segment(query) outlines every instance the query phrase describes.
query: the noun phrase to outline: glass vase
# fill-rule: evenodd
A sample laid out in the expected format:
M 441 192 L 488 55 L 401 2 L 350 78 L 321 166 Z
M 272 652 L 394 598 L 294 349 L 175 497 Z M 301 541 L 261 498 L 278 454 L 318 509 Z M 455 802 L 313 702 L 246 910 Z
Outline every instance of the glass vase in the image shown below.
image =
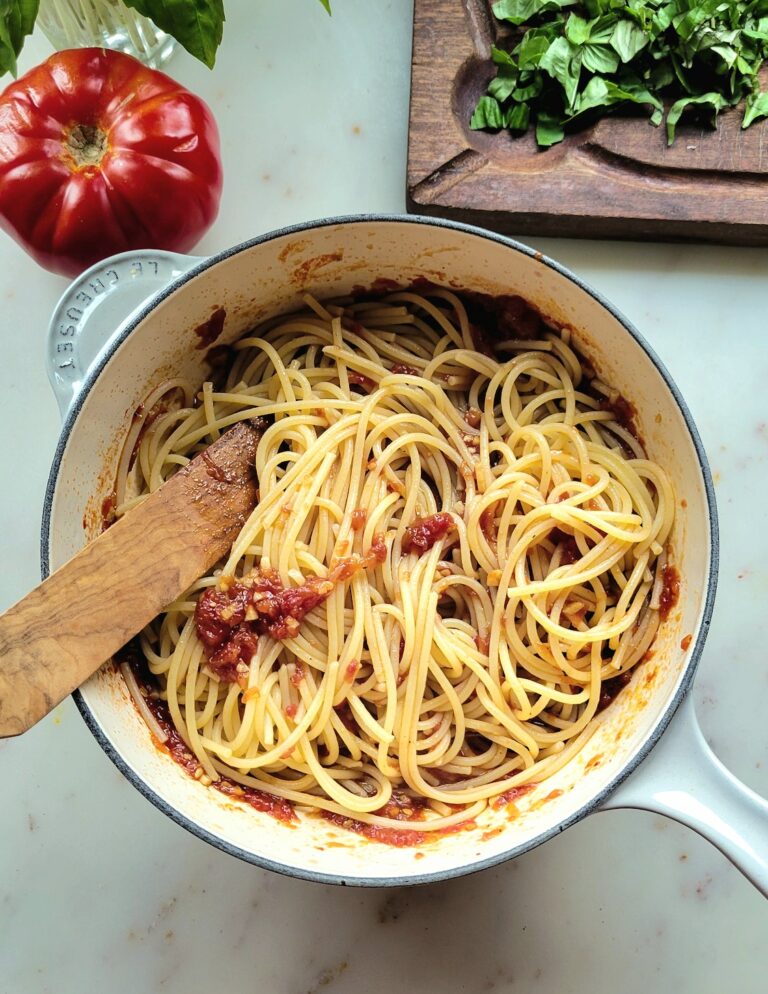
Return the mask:
M 153 22 L 119 0 L 40 0 L 37 23 L 53 46 L 58 50 L 83 47 L 98 47 L 114 49 L 133 56 L 151 68 L 159 68 L 170 59 L 176 46 L 176 40 L 155 26 Z

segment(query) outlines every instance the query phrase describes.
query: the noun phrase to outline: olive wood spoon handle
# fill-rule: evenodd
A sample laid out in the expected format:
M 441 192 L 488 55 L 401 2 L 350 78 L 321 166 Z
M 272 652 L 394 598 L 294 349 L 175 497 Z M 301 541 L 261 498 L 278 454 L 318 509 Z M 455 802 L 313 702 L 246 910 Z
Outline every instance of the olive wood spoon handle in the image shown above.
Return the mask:
M 241 423 L 228 431 L 145 500 L 90 543 L 19 602 L 0 615 L 0 738 L 23 733 L 50 711 L 213 565 L 227 552 L 257 500 L 257 484 L 253 467 L 260 430 L 250 423 Z

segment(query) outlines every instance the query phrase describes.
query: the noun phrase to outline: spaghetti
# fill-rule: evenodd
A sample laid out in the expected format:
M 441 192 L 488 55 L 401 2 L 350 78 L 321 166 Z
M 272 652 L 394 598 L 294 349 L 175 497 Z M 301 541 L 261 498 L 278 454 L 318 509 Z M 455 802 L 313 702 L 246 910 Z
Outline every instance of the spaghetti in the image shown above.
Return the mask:
M 667 478 L 615 412 L 618 400 L 573 350 L 568 330 L 554 331 L 518 298 L 482 318 L 497 339 L 491 351 L 476 326 L 478 302 L 440 288 L 392 292 L 375 299 L 320 303 L 308 297 L 303 312 L 273 320 L 236 342 L 224 384 L 171 382 L 156 391 L 127 441 L 117 484 L 117 515 L 125 513 L 238 420 L 260 418 L 264 429 L 255 460 L 261 498 L 226 559 L 174 603 L 140 636 L 141 650 L 172 722 L 198 763 L 197 775 L 206 785 L 223 777 L 305 808 L 383 828 L 444 831 L 476 816 L 494 797 L 552 775 L 578 752 L 596 727 L 595 715 L 650 647 L 659 624 L 662 582 L 675 501 Z

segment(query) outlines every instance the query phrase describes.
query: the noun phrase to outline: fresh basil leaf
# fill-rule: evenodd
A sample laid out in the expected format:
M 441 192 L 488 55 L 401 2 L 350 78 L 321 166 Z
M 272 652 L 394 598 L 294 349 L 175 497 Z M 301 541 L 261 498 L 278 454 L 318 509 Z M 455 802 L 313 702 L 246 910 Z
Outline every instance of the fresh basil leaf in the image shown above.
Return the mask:
M 487 128 L 495 130 L 501 129 L 504 125 L 504 113 L 498 101 L 492 97 L 488 96 L 483 96 L 478 103 L 470 120 L 470 128 L 474 130 L 481 130 Z
M 514 69 L 518 69 L 518 64 L 510 53 L 502 49 L 492 46 L 491 51 L 491 58 L 493 62 L 501 67 L 509 67 Z
M 742 122 L 742 128 L 744 129 L 750 126 L 753 122 L 762 118 L 768 117 L 768 93 L 762 92 L 752 93 L 747 99 L 745 112 Z
M 684 112 L 692 108 L 703 106 L 709 106 L 712 112 L 712 121 L 713 125 L 719 112 L 729 106 L 728 102 L 720 93 L 710 92 L 696 96 L 686 96 L 674 103 L 667 114 L 667 136 L 669 146 L 674 142 L 676 126 Z
M 727 45 L 715 45 L 709 50 L 713 53 L 719 55 L 727 69 L 732 68 L 736 61 L 737 57 L 737 53 L 735 49 Z
M 520 86 L 513 91 L 512 96 L 513 100 L 520 103 L 529 101 L 539 96 L 544 88 L 543 80 L 541 75 L 536 75 L 528 85 Z
M 517 90 L 517 83 L 518 75 L 516 72 L 510 75 L 502 74 L 497 75 L 489 84 L 488 89 L 488 94 L 502 104 Z
M 704 0 L 692 6 L 685 4 L 685 9 L 671 20 L 678 35 L 682 40 L 686 40 L 692 36 L 697 27 L 714 15 L 717 10 L 722 4 L 722 0 Z
M 562 141 L 564 137 L 564 131 L 562 125 L 558 119 L 552 115 L 540 113 L 536 123 L 536 140 L 538 145 L 544 148 L 549 147 Z
M 589 42 L 593 44 L 609 44 L 619 17 L 614 13 L 608 13 L 600 16 L 590 21 Z
M 39 8 L 39 0 L 0 0 L 0 75 L 10 71 L 15 77 L 17 73 L 17 58 L 23 47 L 25 39 L 32 32 Z
M 525 103 L 519 103 L 512 106 L 506 113 L 504 121 L 506 127 L 511 131 L 524 132 L 528 130 L 530 118 L 530 107 Z
M 536 15 L 576 5 L 577 0 L 500 0 L 492 6 L 494 14 L 500 20 L 505 20 L 515 25 L 521 25 Z
M 536 68 L 554 40 L 558 37 L 557 31 L 551 26 L 529 29 L 522 40 L 514 50 L 520 70 Z
M 331 9 L 330 0 L 320 0 L 320 2 L 326 10 L 330 16 L 331 12 L 332 13 Z
M 601 77 L 594 77 L 587 85 L 581 95 L 578 106 L 578 113 L 582 113 L 595 108 L 603 106 L 608 107 L 627 102 L 642 105 L 648 104 L 661 111 L 662 103 L 640 84 L 629 84 L 623 87 Z
M 499 100 L 499 111 L 485 109 L 495 123 L 499 113 L 519 126 L 528 114 L 544 147 L 561 140 L 565 125 L 588 113 L 607 112 L 628 103 L 646 108 L 651 124 L 658 126 L 663 119 L 662 94 L 672 106 L 668 118 L 668 137 L 671 142 L 682 114 L 697 110 L 715 118 L 722 109 L 745 101 L 743 126 L 767 116 L 768 97 L 760 92 L 756 79 L 768 60 L 768 0 L 553 0 L 499 0 L 492 6 L 497 16 L 519 27 L 512 52 L 492 56 L 497 67 L 496 77 L 489 85 L 486 95 Z
M 658 91 L 671 85 L 675 79 L 675 74 L 671 66 L 666 62 L 661 62 L 652 68 L 649 74 L 648 79 L 649 86 Z
M 589 39 L 590 29 L 589 22 L 575 13 L 571 13 L 568 18 L 565 25 L 565 36 L 570 43 L 576 46 L 584 44 Z
M 502 103 L 506 101 L 516 88 L 518 83 L 519 73 L 516 62 L 508 52 L 492 47 L 492 60 L 498 66 L 497 75 L 488 85 L 488 94 Z
M 546 72 L 562 86 L 566 96 L 567 106 L 572 107 L 576 97 L 581 71 L 581 54 L 578 48 L 572 45 L 565 37 L 561 37 L 552 43 L 539 64 L 539 68 Z
M 214 67 L 217 50 L 222 38 L 225 18 L 223 0 L 124 0 L 125 4 L 152 20 L 157 27 L 171 35 L 189 52 L 210 68 Z
M 584 68 L 594 73 L 609 74 L 616 72 L 619 64 L 619 57 L 614 50 L 605 45 L 591 44 L 591 43 L 584 46 L 582 54 L 582 61 Z
M 616 25 L 609 42 L 623 63 L 628 63 L 648 44 L 649 40 L 648 36 L 637 24 L 630 20 L 622 19 Z

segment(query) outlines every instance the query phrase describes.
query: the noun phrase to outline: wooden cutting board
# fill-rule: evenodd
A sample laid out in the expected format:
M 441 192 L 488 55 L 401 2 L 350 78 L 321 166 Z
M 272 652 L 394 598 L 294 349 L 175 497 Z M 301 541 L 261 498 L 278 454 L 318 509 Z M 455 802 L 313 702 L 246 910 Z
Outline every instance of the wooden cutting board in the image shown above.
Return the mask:
M 523 137 L 470 131 L 468 124 L 474 106 L 494 74 L 489 48 L 507 32 L 491 13 L 491 0 L 415 0 L 407 186 L 410 212 L 446 216 L 508 233 L 609 238 L 706 241 L 743 245 L 768 245 L 768 127 L 765 121 L 742 132 L 740 108 L 721 115 L 717 131 L 681 123 L 675 145 L 667 147 L 664 127 L 654 128 L 643 118 L 611 116 L 547 151 L 537 150 L 532 130 Z

